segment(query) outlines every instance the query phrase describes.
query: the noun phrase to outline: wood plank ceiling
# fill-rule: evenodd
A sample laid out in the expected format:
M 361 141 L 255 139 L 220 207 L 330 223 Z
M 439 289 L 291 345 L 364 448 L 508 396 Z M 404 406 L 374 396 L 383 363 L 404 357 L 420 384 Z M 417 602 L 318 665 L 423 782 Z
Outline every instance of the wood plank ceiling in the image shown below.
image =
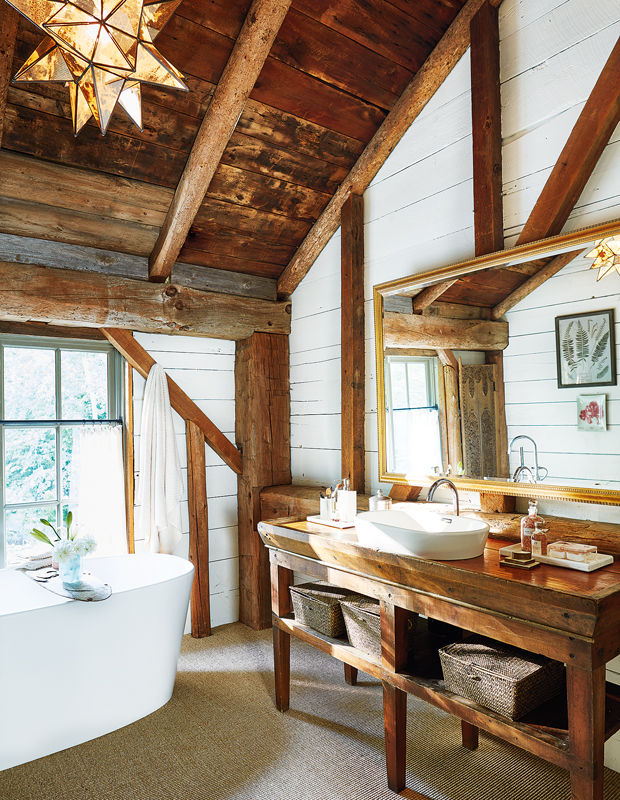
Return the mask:
M 213 269 L 235 274 L 268 281 L 275 298 L 275 282 L 414 74 L 420 68 L 466 1 L 458 0 L 293 0 L 187 237 L 171 277 L 185 264 L 185 284 L 211 289 Z M 147 258 L 152 251 L 205 112 L 247 15 L 251 0 L 185 0 L 157 39 L 157 47 L 186 77 L 189 93 L 143 84 L 143 133 L 118 108 L 104 138 L 91 120 L 75 138 L 72 134 L 68 90 L 61 84 L 11 84 L 8 89 L 0 163 L 0 234 L 25 236 Z M 12 69 L 13 75 L 42 39 L 40 31 L 20 15 Z

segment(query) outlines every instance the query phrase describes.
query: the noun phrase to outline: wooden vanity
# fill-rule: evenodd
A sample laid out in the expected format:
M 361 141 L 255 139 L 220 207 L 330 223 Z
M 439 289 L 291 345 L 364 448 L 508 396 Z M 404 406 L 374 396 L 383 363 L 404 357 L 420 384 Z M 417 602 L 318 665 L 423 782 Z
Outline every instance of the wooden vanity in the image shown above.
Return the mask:
M 300 519 L 259 523 L 259 533 L 270 554 L 276 700 L 279 711 L 288 710 L 290 690 L 290 634 L 343 661 L 348 682 L 354 682 L 358 668 L 382 681 L 388 786 L 397 793 L 405 789 L 406 727 L 406 694 L 412 694 L 461 719 L 464 747 L 476 748 L 479 727 L 571 772 L 572 800 L 603 800 L 604 741 L 620 729 L 620 687 L 605 682 L 605 664 L 620 653 L 620 562 L 590 573 L 544 565 L 528 572 L 499 567 L 498 549 L 507 542 L 489 539 L 484 553 L 480 558 L 449 562 L 429 561 L 360 547 L 353 534 L 339 540 L 338 533 Z M 430 637 L 422 631 L 416 638 L 413 660 L 407 663 L 406 627 L 409 610 L 566 663 L 566 692 L 516 722 L 445 690 L 435 650 L 429 647 Z M 295 571 L 381 600 L 382 659 L 376 660 L 349 645 L 345 640 L 328 638 L 294 621 L 289 592 Z

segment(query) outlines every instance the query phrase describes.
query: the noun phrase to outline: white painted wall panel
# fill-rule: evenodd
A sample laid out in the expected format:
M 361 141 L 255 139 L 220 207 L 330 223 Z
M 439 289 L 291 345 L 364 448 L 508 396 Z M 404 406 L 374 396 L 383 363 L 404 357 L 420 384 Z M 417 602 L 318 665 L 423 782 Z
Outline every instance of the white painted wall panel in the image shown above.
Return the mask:
M 201 338 L 136 333 L 135 338 L 165 370 L 170 376 L 225 434 L 230 440 L 234 442 L 235 410 L 234 371 L 235 349 L 234 342 Z M 211 621 L 213 626 L 234 622 L 239 619 L 238 580 L 237 483 L 236 475 L 210 448 L 205 447 L 209 524 Z M 189 521 L 187 497 L 187 459 L 184 420 L 173 411 L 176 437 L 184 484 L 184 494 L 181 506 L 183 538 L 174 552 L 187 559 L 189 550 Z M 136 479 L 140 478 L 140 424 L 145 382 L 134 370 L 134 405 L 136 469 Z M 136 522 L 136 552 L 142 552 L 146 546 L 138 526 L 140 509 L 137 505 L 134 510 Z

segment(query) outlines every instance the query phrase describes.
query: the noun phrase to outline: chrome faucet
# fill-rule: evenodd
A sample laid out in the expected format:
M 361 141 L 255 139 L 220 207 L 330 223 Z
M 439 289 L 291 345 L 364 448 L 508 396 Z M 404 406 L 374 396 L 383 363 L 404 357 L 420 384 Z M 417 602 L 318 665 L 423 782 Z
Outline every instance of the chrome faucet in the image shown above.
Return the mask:
M 520 482 L 520 478 L 522 473 L 527 472 L 529 473 L 529 483 L 535 483 L 533 473 L 531 468 L 521 463 L 516 469 L 513 476 L 513 482 Z
M 539 468 L 537 448 L 535 441 L 530 437 L 526 435 L 518 435 L 511 440 L 508 449 L 508 455 L 511 454 L 513 443 L 521 439 L 525 439 L 531 442 L 533 446 L 535 466 L 534 471 L 525 465 L 524 460 L 524 450 L 522 446 L 520 449 L 520 464 L 515 471 L 512 479 L 516 482 L 521 473 L 525 469 L 529 471 L 532 478 L 532 482 L 536 483 L 547 478 L 548 470 L 540 466 Z M 545 475 L 540 475 L 542 470 Z
M 443 477 L 434 482 L 428 490 L 427 501 L 432 501 L 436 489 L 442 484 L 446 484 L 453 490 L 453 513 L 457 516 L 459 516 L 459 503 L 458 492 L 452 481 L 447 478 Z

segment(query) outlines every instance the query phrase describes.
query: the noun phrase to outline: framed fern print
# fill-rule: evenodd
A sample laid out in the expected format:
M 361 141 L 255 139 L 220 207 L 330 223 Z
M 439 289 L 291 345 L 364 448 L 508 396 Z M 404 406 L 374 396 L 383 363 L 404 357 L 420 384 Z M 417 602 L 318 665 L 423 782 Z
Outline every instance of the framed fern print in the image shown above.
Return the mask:
M 614 309 L 588 313 L 555 317 L 557 369 L 558 388 L 616 385 L 617 380 L 615 350 L 614 321 Z

